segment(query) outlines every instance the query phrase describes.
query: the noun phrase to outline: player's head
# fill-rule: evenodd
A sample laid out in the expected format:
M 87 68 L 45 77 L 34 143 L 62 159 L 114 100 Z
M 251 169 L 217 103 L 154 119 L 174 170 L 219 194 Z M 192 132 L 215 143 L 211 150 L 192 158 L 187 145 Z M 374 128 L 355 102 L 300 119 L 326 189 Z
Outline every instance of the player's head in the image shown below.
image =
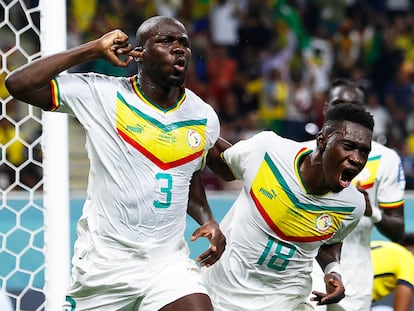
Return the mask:
M 137 47 L 134 49 L 139 53 L 137 57 L 139 75 L 140 79 L 146 78 L 159 85 L 166 87 L 183 85 L 191 56 L 191 52 L 188 33 L 185 27 L 181 22 L 174 18 L 163 16 L 156 16 L 148 19 L 141 24 L 136 33 L 136 41 Z
M 363 105 L 358 105 L 351 103 L 344 102 L 340 105 L 334 106 L 327 111 L 324 124 L 321 130 L 316 136 L 317 147 L 322 156 L 322 165 L 324 177 L 332 192 L 338 192 L 349 186 L 353 178 L 362 170 L 366 163 L 371 147 L 371 142 L 373 131 L 374 121 L 372 115 L 364 109 Z
M 333 107 L 339 104 L 345 103 L 352 103 L 362 105 L 364 105 L 365 98 L 364 93 L 364 88 L 362 84 L 360 84 L 353 80 L 342 78 L 338 78 L 333 81 L 330 86 L 329 90 L 327 94 L 327 99 L 324 106 L 324 115 L 326 115 L 327 111 Z
M 357 104 L 351 101 L 342 101 L 341 105 L 335 105 L 330 108 L 327 112 L 325 118 L 324 124 L 324 128 L 329 126 L 334 123 L 347 121 L 361 125 L 372 131 L 374 126 L 374 120 L 372 115 L 367 111 L 365 109 L 363 105 Z

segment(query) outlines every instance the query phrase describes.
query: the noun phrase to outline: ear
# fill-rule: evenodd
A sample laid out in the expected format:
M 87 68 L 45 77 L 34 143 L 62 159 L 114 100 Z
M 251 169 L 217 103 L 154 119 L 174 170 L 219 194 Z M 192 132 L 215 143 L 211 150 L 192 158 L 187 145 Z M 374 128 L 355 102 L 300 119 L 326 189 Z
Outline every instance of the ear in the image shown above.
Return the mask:
M 316 140 L 317 148 L 321 150 L 324 150 L 326 145 L 326 139 L 325 135 L 321 132 L 318 132 L 317 137 L 316 135 Z

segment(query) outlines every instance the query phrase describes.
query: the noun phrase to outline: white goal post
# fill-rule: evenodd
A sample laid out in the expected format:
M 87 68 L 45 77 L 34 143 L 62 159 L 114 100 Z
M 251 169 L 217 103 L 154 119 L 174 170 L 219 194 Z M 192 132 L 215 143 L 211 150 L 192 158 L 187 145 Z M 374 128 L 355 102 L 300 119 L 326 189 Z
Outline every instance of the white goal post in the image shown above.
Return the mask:
M 68 281 L 70 263 L 69 206 L 69 174 L 68 141 L 68 125 L 67 114 L 45 112 L 42 114 L 43 134 L 42 146 L 43 154 L 44 190 L 45 258 L 45 311 L 60 310 L 64 300 L 64 296 Z M 40 35 L 41 51 L 43 56 L 62 51 L 66 49 L 66 0 L 40 0 Z
M 13 135 L 5 138 L 5 129 L 0 127 L 0 165 L 0 295 L 9 297 L 16 310 L 39 310 L 53 311 L 62 309 L 70 273 L 70 252 L 69 182 L 68 119 L 67 114 L 44 112 L 40 114 L 39 110 L 24 104 L 15 102 L 5 91 L 4 78 L 11 72 L 36 58 L 65 50 L 67 37 L 66 18 L 67 3 L 63 0 L 44 0 L 28 2 L 24 0 L 0 0 L 0 119 L 1 125 L 7 125 Z M 43 171 L 41 176 L 30 184 L 23 179 L 25 168 L 32 164 Z M 11 149 L 17 144 L 21 145 L 25 157 L 22 162 L 15 163 L 11 160 L 13 156 Z M 33 141 L 23 137 L 33 128 L 42 127 L 41 139 L 38 135 Z M 42 156 L 40 161 L 34 154 L 41 141 Z

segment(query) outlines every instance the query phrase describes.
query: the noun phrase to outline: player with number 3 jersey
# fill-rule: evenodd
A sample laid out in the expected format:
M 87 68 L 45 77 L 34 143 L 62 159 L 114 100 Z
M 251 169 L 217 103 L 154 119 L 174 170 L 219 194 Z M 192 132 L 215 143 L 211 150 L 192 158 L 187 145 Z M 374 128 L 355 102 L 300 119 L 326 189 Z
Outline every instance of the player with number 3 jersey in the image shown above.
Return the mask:
M 184 85 L 187 69 L 190 62 L 191 50 L 187 31 L 184 25 L 176 19 L 163 16 L 155 16 L 144 21 L 138 28 L 135 49 L 128 41 L 128 36 L 120 30 L 116 29 L 70 50 L 43 57 L 14 72 L 7 77 L 6 86 L 14 97 L 44 110 L 68 113 L 76 117 L 86 132 L 86 144 L 90 165 L 87 195 L 78 228 L 72 265 L 72 276 L 63 310 L 92 311 L 134 310 L 147 311 L 212 311 L 213 307 L 202 282 L 199 267 L 189 255 L 189 249 L 184 237 L 187 213 L 201 225 L 191 238 L 208 237 L 211 246 L 197 258 L 201 265 L 212 265 L 219 259 L 225 247 L 225 240 L 209 208 L 200 173 L 206 162 L 207 153 L 216 143 L 219 133 L 219 121 L 214 109 Z M 130 77 L 117 77 L 96 73 L 68 73 L 63 71 L 81 63 L 101 57 L 116 66 L 126 67 L 134 59 L 137 63 L 137 75 Z

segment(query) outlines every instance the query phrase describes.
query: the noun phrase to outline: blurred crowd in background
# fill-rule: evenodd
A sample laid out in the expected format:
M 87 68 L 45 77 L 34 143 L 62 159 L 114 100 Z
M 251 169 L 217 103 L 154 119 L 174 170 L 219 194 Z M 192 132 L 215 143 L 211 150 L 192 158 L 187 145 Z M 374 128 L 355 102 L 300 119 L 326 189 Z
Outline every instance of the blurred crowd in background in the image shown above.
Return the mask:
M 374 139 L 396 150 L 401 156 L 407 181 L 407 189 L 414 189 L 414 1 L 406 0 L 291 0 L 68 0 L 68 47 L 76 46 L 88 40 L 96 38 L 108 31 L 119 28 L 128 34 L 133 45 L 137 27 L 145 19 L 154 15 L 174 16 L 185 24 L 189 32 L 192 51 L 192 60 L 186 85 L 216 109 L 221 121 L 221 136 L 232 142 L 246 138 L 263 129 L 271 129 L 283 136 L 302 141 L 314 138 L 322 122 L 322 110 L 326 94 L 331 82 L 337 78 L 349 78 L 361 82 L 365 88 L 367 109 L 375 116 Z M 71 69 L 80 72 L 91 71 L 120 76 L 135 75 L 136 65 L 135 61 L 127 68 L 117 68 L 104 61 L 97 60 Z M 228 184 L 222 182 L 206 169 L 205 175 L 206 188 L 212 190 L 226 189 Z M 4 44 L 0 36 L 0 44 L 3 52 Z

